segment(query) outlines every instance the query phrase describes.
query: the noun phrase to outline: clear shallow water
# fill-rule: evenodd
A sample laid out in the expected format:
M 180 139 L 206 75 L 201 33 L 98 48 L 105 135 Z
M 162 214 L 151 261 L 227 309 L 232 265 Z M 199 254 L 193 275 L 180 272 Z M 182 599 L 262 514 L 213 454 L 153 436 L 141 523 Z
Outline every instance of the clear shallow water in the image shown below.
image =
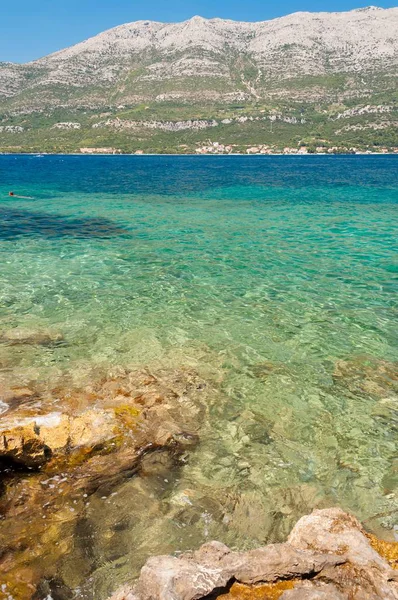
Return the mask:
M 1 327 L 52 328 L 63 333 L 67 344 L 49 348 L 0 347 L 1 377 L 21 384 L 56 380 L 64 371 L 83 383 L 94 367 L 106 370 L 113 366 L 190 367 L 214 384 L 215 392 L 201 430 L 201 442 L 180 472 L 161 478 L 128 480 L 107 503 L 93 497 L 88 517 L 95 533 L 93 579 L 84 590 L 85 597 L 102 597 L 145 561 L 149 554 L 181 550 L 213 537 L 241 547 L 284 538 L 295 520 L 315 506 L 338 504 L 354 512 L 374 530 L 390 535 L 396 522 L 394 487 L 397 433 L 394 375 L 397 368 L 397 317 L 398 161 L 396 157 L 43 157 L 0 157 Z M 78 551 L 65 562 L 62 575 L 80 586 L 83 580 L 75 575 L 81 556 Z M 35 197 L 33 201 L 8 198 L 8 191 Z M 380 367 L 388 363 L 389 374 L 380 386 Z M 126 526 L 114 527 L 122 519 Z

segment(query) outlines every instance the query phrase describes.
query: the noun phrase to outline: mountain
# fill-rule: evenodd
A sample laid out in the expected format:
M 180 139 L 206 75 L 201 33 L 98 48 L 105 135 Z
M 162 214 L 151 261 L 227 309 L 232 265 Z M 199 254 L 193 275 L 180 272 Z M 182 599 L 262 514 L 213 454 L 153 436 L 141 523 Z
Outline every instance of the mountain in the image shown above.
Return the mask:
M 0 63 L 0 149 L 5 150 L 76 150 L 82 147 L 116 147 L 124 151 L 193 151 L 209 138 L 239 149 L 254 144 L 267 144 L 279 150 L 283 145 L 354 146 L 366 147 L 397 146 L 398 8 L 386 9 L 370 7 L 343 13 L 297 13 L 270 21 L 251 23 L 196 17 L 182 23 L 136 22 L 119 26 L 76 45 L 27 64 Z

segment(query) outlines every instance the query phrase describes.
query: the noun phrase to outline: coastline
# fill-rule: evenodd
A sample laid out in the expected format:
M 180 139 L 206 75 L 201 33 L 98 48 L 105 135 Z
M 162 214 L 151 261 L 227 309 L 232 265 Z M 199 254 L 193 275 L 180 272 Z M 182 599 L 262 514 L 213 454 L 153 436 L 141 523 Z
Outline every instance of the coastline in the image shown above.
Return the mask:
M 55 153 L 29 152 L 23 152 L 15 153 L 12 152 L 8 153 L 0 153 L 0 156 L 33 156 L 43 158 L 47 156 L 67 156 L 90 157 L 96 156 L 119 157 L 127 156 L 132 157 L 196 157 L 235 157 L 258 158 L 281 157 L 297 158 L 310 157 L 350 157 L 379 156 L 383 157 L 390 156 L 398 156 L 398 152 L 379 153 L 377 152 L 351 153 L 317 153 L 291 154 L 283 153 L 261 154 L 234 153 L 226 154 L 214 154 L 210 153 L 206 154 L 190 153 L 144 153 L 140 154 L 134 153 Z

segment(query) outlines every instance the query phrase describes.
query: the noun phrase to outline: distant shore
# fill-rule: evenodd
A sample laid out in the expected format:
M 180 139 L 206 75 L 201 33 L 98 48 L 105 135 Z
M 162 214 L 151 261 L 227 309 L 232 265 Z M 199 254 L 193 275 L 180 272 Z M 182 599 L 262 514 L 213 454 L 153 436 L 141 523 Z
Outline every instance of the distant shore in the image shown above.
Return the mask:
M 123 153 L 57 153 L 35 152 L 1 152 L 0 156 L 33 156 L 37 157 L 56 156 L 67 156 L 90 157 L 100 156 L 117 157 L 127 156 L 132 157 L 160 157 L 164 156 L 173 157 L 232 157 L 263 158 L 279 156 L 288 157 L 296 157 L 300 158 L 305 157 L 334 157 L 381 156 L 398 156 L 398 151 L 383 153 L 378 152 L 338 153 L 304 153 L 300 154 L 296 153 L 285 153 L 259 154 L 235 153 L 224 154 L 210 153 L 206 154 L 194 153 Z

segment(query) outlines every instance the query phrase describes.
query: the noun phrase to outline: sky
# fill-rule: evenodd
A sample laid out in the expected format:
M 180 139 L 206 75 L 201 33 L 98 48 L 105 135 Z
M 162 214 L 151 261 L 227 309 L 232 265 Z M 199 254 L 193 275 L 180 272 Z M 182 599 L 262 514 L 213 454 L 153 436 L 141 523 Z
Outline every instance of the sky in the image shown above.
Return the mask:
M 196 15 L 209 18 L 216 17 L 250 21 L 266 20 L 298 11 L 340 11 L 363 7 L 372 4 L 371 0 L 322 0 L 322 2 L 310 0 L 236 0 L 0 0 L 1 11 L 0 22 L 0 61 L 27 62 L 74 44 L 115 26 L 137 20 L 154 20 L 168 22 L 182 21 Z M 379 0 L 376 5 L 387 9 L 398 5 L 398 0 Z

